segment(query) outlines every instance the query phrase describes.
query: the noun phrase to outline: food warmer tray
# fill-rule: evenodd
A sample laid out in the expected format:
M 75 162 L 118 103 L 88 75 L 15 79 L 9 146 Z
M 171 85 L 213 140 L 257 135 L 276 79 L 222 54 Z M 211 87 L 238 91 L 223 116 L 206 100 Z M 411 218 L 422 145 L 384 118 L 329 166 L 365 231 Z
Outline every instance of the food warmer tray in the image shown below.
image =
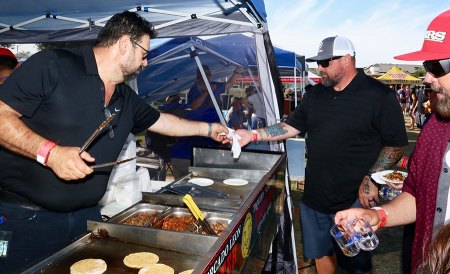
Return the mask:
M 207 252 L 220 236 L 205 235 L 198 231 L 194 224 L 183 232 L 170 230 L 160 229 L 160 225 L 163 219 L 168 216 L 178 216 L 182 215 L 191 216 L 188 208 L 172 207 L 165 205 L 151 204 L 142 202 L 134 205 L 115 216 L 106 222 L 88 221 L 88 229 L 89 233 L 75 242 L 24 272 L 25 273 L 68 273 L 71 265 L 80 260 L 90 258 L 104 259 L 108 268 L 106 273 L 136 273 L 136 269 L 126 267 L 123 263 L 123 258 L 130 253 L 141 252 L 151 252 L 157 254 L 160 258 L 160 262 L 168 265 L 174 268 L 176 273 L 197 267 L 198 263 L 208 257 Z M 125 220 L 143 212 L 159 211 L 151 225 L 139 226 L 122 224 Z M 209 222 L 219 221 L 228 225 L 232 222 L 233 214 L 229 213 L 206 211 L 202 210 Z

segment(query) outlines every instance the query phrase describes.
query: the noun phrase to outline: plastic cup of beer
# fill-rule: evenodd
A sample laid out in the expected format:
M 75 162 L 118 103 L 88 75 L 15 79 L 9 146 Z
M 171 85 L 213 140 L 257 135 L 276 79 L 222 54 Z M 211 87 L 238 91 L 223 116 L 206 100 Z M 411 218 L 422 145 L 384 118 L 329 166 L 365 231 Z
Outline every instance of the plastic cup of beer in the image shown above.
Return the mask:
M 354 231 L 351 227 L 347 227 L 347 225 L 335 224 L 330 230 L 330 232 L 333 237 L 342 251 L 346 256 L 351 257 L 355 256 L 359 253 L 361 248 L 360 247 L 359 242 L 356 235 Z
M 362 218 L 358 218 L 347 223 L 346 225 L 348 229 L 352 229 L 354 232 L 358 240 L 360 248 L 363 250 L 367 251 L 371 251 L 375 249 L 378 245 L 379 244 L 379 240 L 376 235 L 368 221 Z

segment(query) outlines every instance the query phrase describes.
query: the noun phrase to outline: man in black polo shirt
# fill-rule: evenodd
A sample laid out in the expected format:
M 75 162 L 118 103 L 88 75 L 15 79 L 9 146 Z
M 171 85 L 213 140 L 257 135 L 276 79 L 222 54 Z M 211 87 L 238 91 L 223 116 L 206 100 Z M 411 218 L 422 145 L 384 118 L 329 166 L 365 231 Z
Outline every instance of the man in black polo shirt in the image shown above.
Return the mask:
M 0 188 L 0 235 L 9 237 L 8 255 L 0 254 L 0 273 L 12 273 L 50 255 L 67 245 L 81 234 L 86 232 L 86 219 L 100 220 L 100 211 L 97 203 L 104 195 L 112 167 L 93 170 L 89 165 L 111 162 L 116 160 L 130 132 L 135 134 L 147 130 L 170 136 L 208 136 L 220 142 L 224 137 L 217 134 L 228 131 L 222 125 L 189 121 L 167 114 L 160 114 L 139 97 L 124 81 L 133 78 L 146 63 L 151 38 L 157 36 L 152 25 L 136 13 L 126 11 L 113 16 L 100 32 L 94 47 L 77 51 L 57 50 L 43 51 L 32 56 L 10 76 L 0 88 Z M 87 149 L 79 155 L 80 148 L 90 135 L 112 113 L 116 116 L 107 129 L 99 135 Z
M 240 145 L 244 145 L 252 141 L 278 141 L 293 137 L 301 133 L 307 133 L 308 158 L 305 176 L 305 188 L 301 206 L 302 231 L 305 257 L 315 259 L 317 273 L 334 273 L 336 269 L 336 254 L 339 265 L 347 271 L 357 273 L 370 272 L 372 267 L 370 252 L 361 252 L 354 258 L 345 257 L 334 242 L 329 232 L 334 223 L 333 217 L 336 212 L 343 209 L 360 206 L 369 207 L 375 206 L 378 201 L 377 187 L 370 181 L 369 173 L 389 168 L 399 160 L 408 142 L 401 110 L 395 93 L 380 82 L 357 70 L 355 64 L 355 50 L 350 40 L 338 36 L 325 38 L 320 45 L 318 55 L 307 60 L 308 62 L 317 61 L 318 71 L 322 78 L 322 84 L 317 85 L 307 92 L 299 105 L 285 123 L 284 122 L 253 131 L 238 130 L 237 134 L 241 135 Z

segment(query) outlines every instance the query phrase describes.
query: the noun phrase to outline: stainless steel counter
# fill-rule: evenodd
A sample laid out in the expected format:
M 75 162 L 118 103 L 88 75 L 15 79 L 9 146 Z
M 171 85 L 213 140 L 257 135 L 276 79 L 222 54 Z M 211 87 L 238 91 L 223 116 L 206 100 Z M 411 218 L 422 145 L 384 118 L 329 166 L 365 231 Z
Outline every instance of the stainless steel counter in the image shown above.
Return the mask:
M 184 186 L 190 178 L 202 177 L 212 179 L 215 184 L 194 189 L 194 198 L 201 211 L 215 216 L 228 224 L 220 236 L 200 234 L 192 230 L 182 231 L 165 230 L 151 221 L 142 226 L 136 226 L 123 224 L 124 220 L 136 213 L 145 211 L 156 212 L 155 216 L 164 216 L 164 212 L 175 209 L 180 212 L 188 212 L 182 200 L 183 196 L 170 193 L 144 193 L 142 201 L 113 217 L 107 222 L 98 222 L 88 221 L 88 232 L 84 237 L 29 269 L 26 273 L 68 273 L 71 264 L 86 258 L 100 258 L 106 261 L 108 268 L 107 273 L 136 273 L 135 269 L 127 268 L 121 260 L 130 253 L 146 251 L 156 253 L 160 258 L 160 262 L 174 267 L 176 273 L 193 268 L 195 273 L 252 273 L 261 268 L 269 252 L 270 246 L 277 229 L 277 203 L 281 198 L 280 194 L 284 186 L 284 173 L 286 162 L 286 153 L 258 152 L 249 152 L 243 151 L 239 160 L 235 161 L 228 150 L 195 148 L 193 165 L 188 176 L 171 184 Z M 223 183 L 226 178 L 241 178 L 250 181 L 246 186 L 230 186 Z M 203 189 L 226 195 L 222 198 L 203 194 Z

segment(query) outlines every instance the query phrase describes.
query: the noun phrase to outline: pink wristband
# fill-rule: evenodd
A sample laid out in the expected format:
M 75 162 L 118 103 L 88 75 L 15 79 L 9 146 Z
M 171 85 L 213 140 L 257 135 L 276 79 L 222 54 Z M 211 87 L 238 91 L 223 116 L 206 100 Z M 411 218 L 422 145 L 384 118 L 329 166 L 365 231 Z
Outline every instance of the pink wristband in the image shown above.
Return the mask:
M 47 140 L 42 146 L 39 151 L 36 159 L 38 162 L 45 166 L 47 166 L 47 163 L 50 152 L 56 145 L 57 144 L 49 140 Z

